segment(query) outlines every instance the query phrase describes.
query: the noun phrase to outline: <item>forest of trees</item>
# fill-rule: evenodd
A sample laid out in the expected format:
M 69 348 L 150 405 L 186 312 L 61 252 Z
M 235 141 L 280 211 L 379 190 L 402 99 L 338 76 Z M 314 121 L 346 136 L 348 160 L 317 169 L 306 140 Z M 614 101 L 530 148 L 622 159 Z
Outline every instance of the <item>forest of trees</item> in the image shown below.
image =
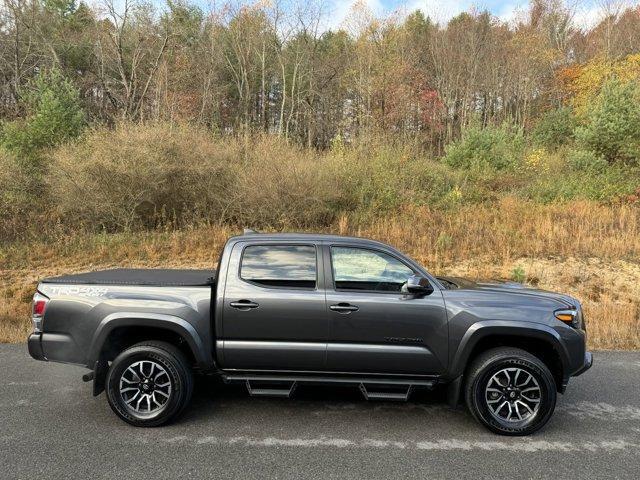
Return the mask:
M 436 24 L 420 12 L 376 18 L 363 3 L 356 2 L 338 31 L 324 28 L 331 12 L 323 1 L 280 0 L 218 4 L 206 11 L 184 0 L 169 0 L 162 8 L 140 0 L 102 0 L 91 7 L 75 0 L 3 0 L 0 21 L 0 116 L 5 122 L 29 115 L 28 92 L 39 73 L 55 69 L 77 89 L 86 120 L 110 125 L 120 120 L 146 121 L 153 120 L 195 122 L 222 133 L 267 132 L 292 139 L 304 146 L 327 148 L 336 137 L 349 141 L 364 130 L 377 129 L 416 137 L 437 154 L 472 121 L 499 124 L 506 120 L 527 129 L 545 112 L 564 104 L 582 65 L 620 60 L 638 51 L 640 43 L 640 7 L 625 8 L 612 2 L 602 4 L 601 20 L 588 30 L 574 22 L 574 10 L 559 0 L 533 0 L 522 18 L 508 24 L 484 11 L 463 12 L 445 24 Z
M 505 22 L 488 12 L 471 10 L 438 24 L 419 11 L 376 17 L 363 2 L 355 2 L 339 28 L 326 29 L 330 9 L 322 0 L 279 0 L 217 4 L 206 11 L 184 0 L 168 0 L 164 5 L 133 0 L 104 0 L 92 6 L 72 0 L 3 0 L 0 23 L 0 241 L 38 237 L 43 230 L 60 232 L 107 232 L 240 224 L 271 228 L 325 228 L 346 214 L 361 222 L 425 206 L 454 210 L 463 205 L 495 202 L 506 196 L 539 203 L 575 200 L 640 203 L 640 7 L 604 1 L 598 19 L 588 28 L 575 21 L 575 10 L 559 0 L 533 0 L 516 20 Z

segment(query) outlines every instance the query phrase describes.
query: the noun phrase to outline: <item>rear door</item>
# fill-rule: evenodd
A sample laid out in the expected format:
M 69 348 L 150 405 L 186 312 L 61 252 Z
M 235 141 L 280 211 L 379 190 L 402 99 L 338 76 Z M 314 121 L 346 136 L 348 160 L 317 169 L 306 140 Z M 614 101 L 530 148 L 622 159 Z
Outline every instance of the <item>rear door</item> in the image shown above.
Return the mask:
M 223 355 L 222 366 L 226 369 L 310 371 L 324 370 L 326 362 L 327 320 L 323 275 L 323 261 L 319 246 L 313 243 L 295 242 L 288 243 L 276 242 L 254 243 L 242 242 L 236 244 L 231 255 L 224 294 L 222 344 Z
M 436 284 L 431 295 L 420 297 L 401 293 L 402 286 L 411 274 L 424 274 L 390 250 L 359 245 L 336 244 L 325 246 L 325 255 L 329 335 L 327 355 L 327 368 L 332 371 L 433 375 L 441 374 L 445 371 L 448 348 L 448 335 L 447 316 L 442 295 Z

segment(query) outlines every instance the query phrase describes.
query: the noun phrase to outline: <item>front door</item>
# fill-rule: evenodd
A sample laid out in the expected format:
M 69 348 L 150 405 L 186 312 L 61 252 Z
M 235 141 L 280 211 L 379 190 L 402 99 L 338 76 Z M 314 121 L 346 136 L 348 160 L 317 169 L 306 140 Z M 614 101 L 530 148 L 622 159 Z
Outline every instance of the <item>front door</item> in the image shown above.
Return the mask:
M 327 368 L 332 371 L 428 375 L 437 375 L 445 372 L 448 349 L 447 319 L 443 297 L 436 284 L 431 295 L 420 297 L 402 293 L 402 286 L 417 270 L 389 251 L 342 244 L 326 246 L 325 260 L 329 263 L 325 268 L 329 322 L 329 336 L 327 354 Z
M 262 370 L 316 371 L 325 369 L 327 332 L 327 317 L 324 291 L 321 287 L 322 261 L 318 245 L 296 243 L 288 244 L 271 243 L 261 244 L 247 244 L 239 243 L 234 248 L 228 272 L 224 297 L 223 316 L 222 348 L 223 352 L 222 367 L 226 369 Z

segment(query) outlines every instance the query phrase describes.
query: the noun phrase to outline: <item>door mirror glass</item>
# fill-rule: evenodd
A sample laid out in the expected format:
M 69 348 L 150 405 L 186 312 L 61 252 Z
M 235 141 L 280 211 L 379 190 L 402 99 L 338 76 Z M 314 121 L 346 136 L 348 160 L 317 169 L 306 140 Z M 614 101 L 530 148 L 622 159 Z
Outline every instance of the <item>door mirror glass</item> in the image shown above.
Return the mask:
M 408 293 L 416 295 L 427 295 L 431 294 L 434 290 L 428 279 L 422 276 L 418 275 L 413 275 L 408 278 L 404 289 Z

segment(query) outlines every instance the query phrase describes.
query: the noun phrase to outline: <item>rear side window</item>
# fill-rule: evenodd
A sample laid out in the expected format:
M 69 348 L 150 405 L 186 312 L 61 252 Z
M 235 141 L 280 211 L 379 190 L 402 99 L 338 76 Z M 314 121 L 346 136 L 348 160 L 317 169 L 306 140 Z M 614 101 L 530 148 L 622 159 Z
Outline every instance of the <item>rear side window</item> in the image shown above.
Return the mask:
M 316 258 L 316 250 L 314 246 L 302 245 L 257 245 L 246 247 L 243 253 L 241 265 L 240 275 L 243 280 L 267 287 L 315 288 L 317 275 Z

